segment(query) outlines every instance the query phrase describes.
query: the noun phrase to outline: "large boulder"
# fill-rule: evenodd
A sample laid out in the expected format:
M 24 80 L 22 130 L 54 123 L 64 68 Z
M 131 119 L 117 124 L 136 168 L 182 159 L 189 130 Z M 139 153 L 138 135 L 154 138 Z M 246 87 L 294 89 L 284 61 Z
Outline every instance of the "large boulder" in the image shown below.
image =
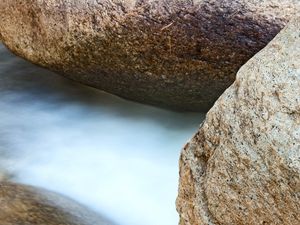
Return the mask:
M 113 224 L 105 220 L 92 211 L 90 211 L 81 205 L 67 198 L 51 192 L 29 186 L 22 185 L 6 182 L 0 182 L 0 201 L 1 205 L 0 214 L 0 224 L 3 225 L 77 225 L 109 225 Z
M 214 106 L 208 113 L 198 132 L 185 147 L 182 152 L 180 160 L 180 180 L 179 195 L 177 201 L 177 208 L 180 215 L 180 225 L 300 225 L 300 79 L 300 17 L 290 24 L 266 47 L 241 68 L 234 83 L 217 101 Z
M 300 8 L 300 0 L 159 0 L 22 0 L 0 0 L 0 39 L 16 54 L 27 59 L 32 62 L 60 73 L 69 78 L 123 97 L 145 103 L 193 111 L 208 110 L 214 102 L 234 80 L 237 70 L 250 58 L 267 44 L 281 29 L 286 23 Z

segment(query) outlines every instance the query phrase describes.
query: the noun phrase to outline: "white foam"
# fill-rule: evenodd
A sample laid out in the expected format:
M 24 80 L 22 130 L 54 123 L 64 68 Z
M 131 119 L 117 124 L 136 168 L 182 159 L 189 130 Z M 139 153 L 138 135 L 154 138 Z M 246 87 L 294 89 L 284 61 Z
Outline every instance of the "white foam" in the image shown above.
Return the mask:
M 62 193 L 82 203 L 107 216 L 120 225 L 173 225 L 178 223 L 178 217 L 175 209 L 178 181 L 178 161 L 180 149 L 196 130 L 203 118 L 202 114 L 182 113 L 176 113 L 123 100 L 90 88 L 72 82 L 30 64 L 9 54 L 4 48 L 0 46 L 0 137 L 1 165 L 9 172 L 14 174 L 17 181 L 42 187 Z

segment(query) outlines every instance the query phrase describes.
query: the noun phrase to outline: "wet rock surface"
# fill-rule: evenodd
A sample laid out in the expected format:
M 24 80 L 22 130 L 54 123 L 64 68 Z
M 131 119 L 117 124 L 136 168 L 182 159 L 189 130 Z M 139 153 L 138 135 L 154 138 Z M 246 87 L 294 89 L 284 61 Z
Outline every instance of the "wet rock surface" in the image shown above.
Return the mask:
M 10 225 L 22 224 L 23 225 L 90 225 L 113 225 L 111 223 L 97 215 L 97 214 L 87 209 L 83 206 L 67 198 L 45 190 L 36 188 L 35 187 L 22 185 L 9 182 L 0 182 L 0 200 L 1 204 L 0 217 L 1 224 Z

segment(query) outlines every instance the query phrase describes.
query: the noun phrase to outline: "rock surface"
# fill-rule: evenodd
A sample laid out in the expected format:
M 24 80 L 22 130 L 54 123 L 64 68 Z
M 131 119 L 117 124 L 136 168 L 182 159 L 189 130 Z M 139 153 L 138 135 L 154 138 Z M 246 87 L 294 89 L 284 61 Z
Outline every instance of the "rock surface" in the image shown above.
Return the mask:
M 180 215 L 180 225 L 300 225 L 300 79 L 300 17 L 290 24 L 266 47 L 241 68 L 233 85 L 219 98 L 214 106 L 208 113 L 198 132 L 185 147 L 182 152 L 180 160 L 180 178 L 179 195 L 177 199 L 177 209 Z
M 300 8 L 300 1 L 296 0 L 172 0 L 60 0 L 0 0 L 0 39 L 16 54 L 27 59 L 32 62 L 60 73 L 69 78 L 126 98 L 146 103 L 172 108 L 197 111 L 209 109 L 215 101 L 234 80 L 237 70 L 250 58 L 270 41 Z
M 24 225 L 106 225 L 113 224 L 104 220 L 104 219 L 75 202 L 69 199 L 47 191 L 29 186 L 22 185 L 6 182 L 0 182 L 0 201 L 1 205 L 0 216 L 0 225 L 18 225 L 16 224 Z

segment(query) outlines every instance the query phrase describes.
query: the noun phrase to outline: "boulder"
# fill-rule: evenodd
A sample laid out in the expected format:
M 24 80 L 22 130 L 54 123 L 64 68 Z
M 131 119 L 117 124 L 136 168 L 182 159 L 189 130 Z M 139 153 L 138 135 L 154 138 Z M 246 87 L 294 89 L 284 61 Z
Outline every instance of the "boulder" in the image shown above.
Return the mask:
M 0 182 L 0 200 L 1 204 L 0 217 L 0 224 L 7 225 L 59 225 L 111 225 L 113 224 L 105 220 L 93 212 L 87 209 L 83 206 L 67 198 L 51 192 L 33 187 L 7 182 Z
M 179 194 L 177 200 L 177 209 L 180 215 L 180 225 L 300 225 L 300 81 L 300 17 L 292 22 L 265 48 L 246 63 L 239 71 L 235 82 L 217 101 L 214 106 L 208 113 L 198 132 L 184 148 L 180 158 L 180 177 Z
M 7 47 L 16 54 L 34 63 L 57 72 L 69 78 L 128 99 L 150 104 L 177 109 L 196 111 L 207 111 L 227 87 L 231 85 L 239 68 L 273 38 L 293 15 L 300 9 L 300 1 L 295 0 L 160 0 L 28 0 L 0 0 L 0 37 Z

